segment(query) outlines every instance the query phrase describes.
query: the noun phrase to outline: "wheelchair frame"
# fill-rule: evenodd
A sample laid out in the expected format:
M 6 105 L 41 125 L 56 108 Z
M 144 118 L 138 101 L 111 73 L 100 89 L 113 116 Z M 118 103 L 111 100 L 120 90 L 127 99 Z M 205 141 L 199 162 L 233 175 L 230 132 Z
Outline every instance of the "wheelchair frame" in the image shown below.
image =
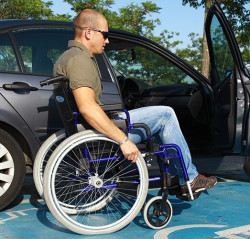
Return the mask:
M 200 193 L 193 194 L 191 189 L 188 175 L 181 150 L 177 144 L 167 144 L 156 146 L 154 144 L 154 139 L 151 135 L 150 129 L 144 124 L 131 124 L 129 112 L 124 109 L 111 110 L 117 112 L 125 112 L 127 119 L 127 129 L 128 133 L 134 128 L 143 128 L 146 132 L 147 136 L 146 145 L 146 149 L 141 164 L 149 164 L 153 159 L 156 156 L 161 176 L 149 178 L 147 182 L 152 182 L 161 181 L 161 187 L 157 196 L 153 198 L 145 205 L 143 214 L 146 224 L 153 229 L 157 229 L 165 227 L 171 219 L 172 215 L 172 208 L 168 198 L 169 193 L 174 194 L 180 199 L 190 201 L 199 197 Z M 94 175 L 94 176 L 89 173 L 89 177 L 84 179 L 89 181 L 90 186 L 80 189 L 81 192 L 90 194 L 97 189 L 109 191 L 101 199 L 96 198 L 94 203 L 88 207 L 82 207 L 80 211 L 78 207 L 67 207 L 70 205 L 63 203 L 62 210 L 58 209 L 61 205 L 60 200 L 53 198 L 52 192 L 54 187 L 49 180 L 45 179 L 44 183 L 40 182 L 44 189 L 37 190 L 43 198 L 43 190 L 45 199 L 52 213 L 64 226 L 77 233 L 86 234 L 101 234 L 116 231 L 127 225 L 136 215 L 141 208 L 137 209 L 137 213 L 127 218 L 123 216 L 127 220 L 119 226 L 113 228 L 112 222 L 112 230 L 109 226 L 107 230 L 100 227 L 89 230 L 88 225 L 84 230 L 79 229 L 82 225 L 74 227 L 73 223 L 71 218 L 63 215 L 65 213 L 69 215 L 82 214 L 80 213 L 90 214 L 94 211 L 102 210 L 108 203 L 108 201 L 115 197 L 115 190 L 119 191 L 119 181 L 113 181 L 109 184 L 105 185 L 100 176 Z M 57 76 L 41 82 L 41 86 L 54 84 L 54 94 L 56 99 L 58 110 L 65 128 L 65 134 L 62 130 L 59 135 L 60 141 L 55 148 L 59 148 L 67 143 L 69 144 L 63 147 L 69 148 L 70 141 L 71 137 L 74 141 L 77 135 L 83 136 L 88 135 L 88 131 L 78 133 L 77 125 L 82 124 L 82 118 L 79 118 L 79 113 L 76 109 L 74 100 L 68 91 L 63 90 L 63 95 L 56 95 L 58 85 L 65 87 L 68 81 L 64 76 Z M 52 171 L 51 167 L 56 164 L 58 155 L 62 154 L 62 148 L 60 154 L 55 152 L 49 155 L 48 166 L 47 161 L 43 164 L 47 153 L 58 140 L 54 136 L 53 140 L 49 139 L 45 141 L 38 153 L 35 162 L 34 176 L 36 187 L 39 188 L 37 182 L 43 178 L 49 178 Z M 168 167 L 172 158 L 177 158 L 180 162 L 189 193 L 190 194 L 184 197 L 178 191 L 170 192 L 169 188 L 171 185 L 171 176 Z M 90 165 L 97 163 L 104 164 L 108 162 L 115 163 L 120 159 L 120 155 L 106 158 L 91 159 L 88 151 L 85 147 L 85 151 L 80 153 L 82 158 L 87 159 L 84 163 L 86 167 L 90 170 Z M 140 180 L 133 180 L 133 184 L 142 187 Z M 145 188 L 141 189 L 142 194 L 141 198 L 145 201 Z M 174 153 L 168 155 L 168 149 L 175 149 Z M 137 204 L 142 208 L 144 201 Z M 64 102 L 60 107 L 57 102 Z M 65 135 L 66 141 L 61 134 Z M 57 173 L 53 174 L 56 178 Z M 72 103 L 74 106 L 72 111 Z M 85 126 L 87 122 L 83 122 Z M 106 141 L 109 139 L 104 137 Z M 146 172 L 144 177 L 147 177 Z M 75 180 L 73 176 L 71 179 Z M 149 212 L 151 209 L 151 215 Z

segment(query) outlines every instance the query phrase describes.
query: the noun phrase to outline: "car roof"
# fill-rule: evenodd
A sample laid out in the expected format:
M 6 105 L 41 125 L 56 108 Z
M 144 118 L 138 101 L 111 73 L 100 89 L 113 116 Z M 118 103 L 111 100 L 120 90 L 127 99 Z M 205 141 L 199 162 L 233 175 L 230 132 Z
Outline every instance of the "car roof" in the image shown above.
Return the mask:
M 34 26 L 39 27 L 45 26 L 58 27 L 63 27 L 72 28 L 73 26 L 73 22 L 60 21 L 50 20 L 30 19 L 27 20 L 23 19 L 4 19 L 0 20 L 0 32 L 5 31 L 12 30 L 24 27 L 30 27 Z M 135 36 L 141 38 L 145 38 L 136 34 L 125 31 L 112 28 L 109 28 L 110 33 L 117 33 L 121 35 L 126 34 L 124 35 L 131 36 Z
M 69 26 L 73 26 L 72 23 L 73 22 L 56 21 L 50 20 L 41 20 L 37 19 L 33 20 L 13 19 L 3 19 L 5 20 L 0 20 L 0 30 L 6 29 L 9 28 L 17 28 L 25 26 L 25 27 L 29 26 L 46 25 L 56 25 Z

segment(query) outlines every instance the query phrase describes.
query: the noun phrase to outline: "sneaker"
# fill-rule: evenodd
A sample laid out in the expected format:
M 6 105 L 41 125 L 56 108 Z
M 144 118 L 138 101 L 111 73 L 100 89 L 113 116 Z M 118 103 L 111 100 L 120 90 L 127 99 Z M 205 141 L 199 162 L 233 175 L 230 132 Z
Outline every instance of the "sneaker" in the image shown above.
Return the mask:
M 194 193 L 196 193 L 212 188 L 217 182 L 217 180 L 215 176 L 205 177 L 204 175 L 198 174 L 198 176 L 190 183 L 191 189 Z M 181 187 L 181 191 L 183 196 L 186 196 L 188 193 L 188 189 L 186 185 L 182 186 Z

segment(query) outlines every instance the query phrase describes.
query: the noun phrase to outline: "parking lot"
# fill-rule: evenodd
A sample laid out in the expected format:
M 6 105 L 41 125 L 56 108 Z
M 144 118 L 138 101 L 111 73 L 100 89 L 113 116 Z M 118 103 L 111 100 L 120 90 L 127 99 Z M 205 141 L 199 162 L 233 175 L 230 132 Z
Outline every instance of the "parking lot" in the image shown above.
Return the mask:
M 239 172 L 239 180 L 220 177 L 218 179 L 218 184 L 213 188 L 206 192 L 202 193 L 198 200 L 192 202 L 182 201 L 173 196 L 168 197 L 173 207 L 173 216 L 171 221 L 166 228 L 159 230 L 153 230 L 148 228 L 145 223 L 141 213 L 125 228 L 115 233 L 107 235 L 89 236 L 78 235 L 68 230 L 59 224 L 47 208 L 45 203 L 38 195 L 35 189 L 32 176 L 26 176 L 24 185 L 20 195 L 8 208 L 0 212 L 0 238 L 6 239 L 13 238 L 80 238 L 107 239 L 128 238 L 128 234 L 130 239 L 145 238 L 163 239 L 168 238 L 228 238 L 250 238 L 250 193 L 249 186 L 250 180 L 245 176 L 243 172 Z M 157 189 L 150 189 L 148 193 L 148 199 L 157 193 Z

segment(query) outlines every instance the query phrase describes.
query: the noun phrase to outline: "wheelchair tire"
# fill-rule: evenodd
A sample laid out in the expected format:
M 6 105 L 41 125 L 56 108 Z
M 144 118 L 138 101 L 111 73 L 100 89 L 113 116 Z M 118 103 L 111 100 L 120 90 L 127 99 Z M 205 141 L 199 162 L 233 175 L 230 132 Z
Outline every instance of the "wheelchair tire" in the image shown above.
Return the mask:
M 75 233 L 87 235 L 112 233 L 121 229 L 131 222 L 139 212 L 143 205 L 147 195 L 148 185 L 148 174 L 146 165 L 140 153 L 138 159 L 133 165 L 129 160 L 124 159 L 118 143 L 92 130 L 82 132 L 78 133 L 64 140 L 56 149 L 51 156 L 45 169 L 44 178 L 44 195 L 47 205 L 51 212 L 58 221 L 67 228 Z M 85 160 L 88 155 L 90 159 L 89 165 Z M 139 188 L 137 195 L 137 187 Z
M 166 207 L 164 210 L 162 207 L 162 196 L 158 196 L 151 198 L 145 205 L 143 210 L 143 214 L 144 220 L 149 227 L 153 229 L 159 229 L 163 228 L 171 221 L 173 210 L 170 202 L 169 201 L 168 199 L 166 202 Z
M 38 151 L 35 158 L 33 168 L 33 177 L 36 189 L 42 199 L 43 197 L 43 178 L 45 167 L 47 163 L 49 158 L 58 145 L 66 138 L 65 130 L 63 129 L 55 133 L 50 136 L 42 145 Z
M 43 143 L 36 156 L 33 171 L 33 176 L 36 188 L 40 196 L 44 199 L 43 192 L 43 177 L 46 165 L 50 157 L 55 149 L 66 137 L 65 130 L 61 130 L 53 134 Z M 80 210 L 77 210 L 69 205 L 61 203 L 62 207 L 64 204 L 64 211 L 67 213 L 71 214 L 75 214 Z M 99 203 L 99 207 L 103 207 L 101 203 Z M 97 203 L 95 203 L 95 210 L 97 207 Z M 89 206 L 88 210 L 91 211 L 91 209 Z M 113 197 L 109 194 L 109 198 Z M 115 192 L 110 192 L 110 194 L 114 193 Z

